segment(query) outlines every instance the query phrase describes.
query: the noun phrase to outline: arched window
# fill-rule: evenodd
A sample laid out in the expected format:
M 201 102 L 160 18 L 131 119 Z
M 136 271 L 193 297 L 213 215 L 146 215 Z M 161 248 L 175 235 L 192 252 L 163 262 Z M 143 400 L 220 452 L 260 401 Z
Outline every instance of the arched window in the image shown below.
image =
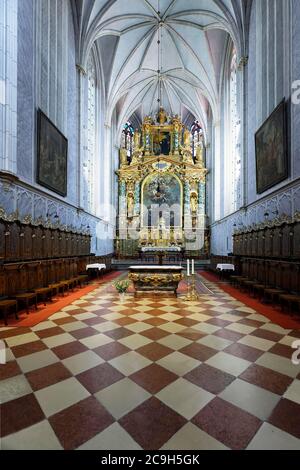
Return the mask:
M 134 129 L 130 121 L 127 121 L 125 125 L 124 126 L 122 134 L 122 147 L 126 149 L 127 151 L 127 157 L 129 161 L 131 161 L 133 150 L 133 143 Z
M 95 183 L 95 169 L 96 147 L 96 119 L 97 97 L 97 91 L 96 68 L 92 54 L 91 53 L 88 64 L 88 115 L 87 138 L 87 152 L 86 171 L 87 195 L 86 199 L 87 210 L 94 213 L 95 207 L 94 199 L 95 189 L 94 185 Z
M 235 50 L 233 50 L 230 66 L 229 102 L 230 130 L 230 145 L 231 167 L 231 209 L 233 211 L 237 209 L 240 201 L 240 179 L 241 175 L 240 146 L 240 126 L 241 128 L 238 106 L 238 90 L 237 73 L 238 69 L 237 62 L 237 55 Z
M 195 120 L 191 128 L 192 140 L 192 150 L 193 156 L 195 159 L 197 151 L 197 147 L 202 147 L 203 149 L 203 131 L 198 120 Z

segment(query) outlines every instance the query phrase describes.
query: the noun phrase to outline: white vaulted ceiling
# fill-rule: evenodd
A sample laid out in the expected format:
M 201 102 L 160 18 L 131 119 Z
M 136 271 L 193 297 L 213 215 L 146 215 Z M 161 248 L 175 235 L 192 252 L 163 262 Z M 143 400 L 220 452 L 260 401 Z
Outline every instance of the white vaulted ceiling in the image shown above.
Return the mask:
M 234 42 L 239 56 L 246 55 L 246 29 L 252 0 L 72 0 L 78 40 L 78 61 L 84 68 L 91 48 L 95 43 L 101 61 L 107 108 L 106 121 L 110 122 L 113 110 L 117 109 L 119 126 L 131 116 L 135 115 L 137 119 L 157 111 L 158 86 L 161 79 L 162 104 L 169 114 L 178 114 L 188 119 L 187 113 L 198 117 L 205 128 L 207 111 L 210 106 L 216 120 L 218 115 L 220 79 L 224 56 L 230 36 Z M 160 79 L 158 73 L 158 47 L 159 29 L 162 33 Z

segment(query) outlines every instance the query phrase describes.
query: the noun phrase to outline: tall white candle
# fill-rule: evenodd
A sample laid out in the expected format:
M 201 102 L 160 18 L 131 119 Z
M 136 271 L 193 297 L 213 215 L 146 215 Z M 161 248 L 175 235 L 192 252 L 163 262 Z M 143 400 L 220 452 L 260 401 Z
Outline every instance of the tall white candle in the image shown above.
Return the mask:
M 188 258 L 187 263 L 187 276 L 190 276 L 190 261 Z
M 196 274 L 195 273 L 194 266 L 194 259 L 192 259 L 192 275 Z

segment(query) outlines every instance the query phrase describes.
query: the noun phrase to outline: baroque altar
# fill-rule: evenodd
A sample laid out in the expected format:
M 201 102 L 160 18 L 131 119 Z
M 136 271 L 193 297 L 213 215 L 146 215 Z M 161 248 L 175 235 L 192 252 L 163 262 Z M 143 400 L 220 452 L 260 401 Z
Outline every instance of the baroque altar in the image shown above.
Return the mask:
M 136 257 L 140 251 L 170 250 L 192 253 L 196 256 L 209 254 L 209 233 L 207 227 L 206 202 L 206 178 L 208 173 L 205 163 L 205 148 L 203 136 L 195 144 L 192 133 L 183 124 L 178 116 L 168 117 L 162 107 L 155 118 L 145 117 L 141 128 L 133 133 L 130 148 L 125 142 L 120 150 L 120 164 L 117 172 L 119 187 L 119 196 L 116 247 L 116 254 L 120 257 Z
M 180 266 L 130 266 L 129 271 L 129 280 L 133 282 L 135 290 L 135 295 L 141 293 L 145 294 L 147 292 L 152 294 L 156 292 L 165 292 L 174 293 L 177 297 L 177 290 L 180 282 L 183 278 L 182 272 L 184 268 Z

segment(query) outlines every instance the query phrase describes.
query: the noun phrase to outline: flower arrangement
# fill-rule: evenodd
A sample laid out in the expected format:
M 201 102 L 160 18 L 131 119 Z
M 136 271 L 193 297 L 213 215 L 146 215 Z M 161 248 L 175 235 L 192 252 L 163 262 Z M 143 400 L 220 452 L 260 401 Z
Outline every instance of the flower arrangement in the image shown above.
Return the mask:
M 120 295 L 126 292 L 130 284 L 128 280 L 119 280 L 121 281 L 116 281 L 114 284 L 114 286 Z

